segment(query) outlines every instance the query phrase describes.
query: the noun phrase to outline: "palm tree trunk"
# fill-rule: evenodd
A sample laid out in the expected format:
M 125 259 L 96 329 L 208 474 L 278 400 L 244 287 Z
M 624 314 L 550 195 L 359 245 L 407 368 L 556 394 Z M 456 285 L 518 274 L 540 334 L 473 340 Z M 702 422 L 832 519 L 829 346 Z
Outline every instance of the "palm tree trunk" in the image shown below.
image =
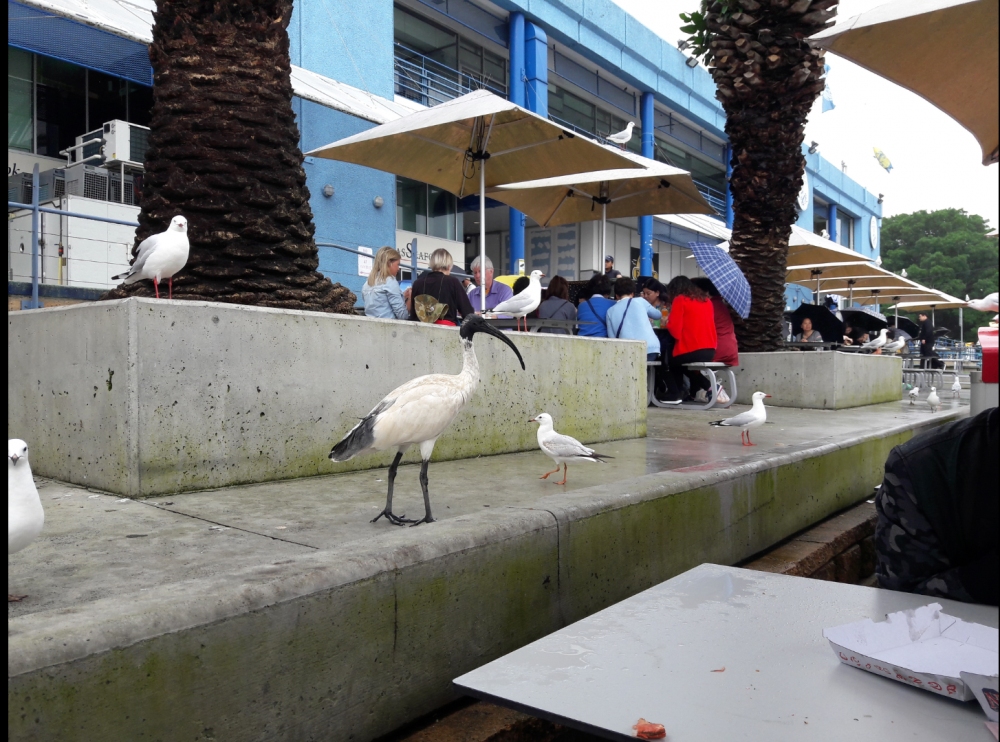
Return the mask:
M 709 42 L 707 58 L 727 118 L 726 131 L 733 149 L 733 170 L 730 182 L 735 216 L 730 252 L 750 282 L 753 298 L 750 316 L 735 326 L 741 350 L 762 351 L 780 349 L 788 238 L 797 218 L 796 201 L 806 164 L 801 149 L 806 118 L 814 101 L 823 88 L 824 52 L 808 45 L 805 38 L 830 24 L 838 0 L 731 0 L 727 3 L 709 2 L 705 13 Z
M 182 214 L 189 219 L 190 259 L 174 281 L 174 298 L 350 313 L 357 297 L 318 272 L 318 254 L 298 132 L 291 104 L 289 41 L 286 30 L 292 11 L 293 0 L 158 0 L 150 56 L 154 72 L 154 104 L 136 244 L 149 235 L 165 230 L 174 214 Z M 144 281 L 109 292 L 108 298 L 153 294 L 150 282 Z

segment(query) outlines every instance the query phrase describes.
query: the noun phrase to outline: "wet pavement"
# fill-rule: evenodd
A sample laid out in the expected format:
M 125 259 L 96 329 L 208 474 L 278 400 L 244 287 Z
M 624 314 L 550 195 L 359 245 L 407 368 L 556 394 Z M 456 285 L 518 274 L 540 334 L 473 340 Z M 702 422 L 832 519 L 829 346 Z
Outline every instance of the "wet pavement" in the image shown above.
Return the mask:
M 374 470 L 197 492 L 134 501 L 51 480 L 37 479 L 46 517 L 45 530 L 35 543 L 8 559 L 9 591 L 30 596 L 20 603 L 9 603 L 9 618 L 147 590 L 157 586 L 219 574 L 252 565 L 274 563 L 356 542 L 378 541 L 397 529 L 384 521 L 369 523 L 385 504 L 386 469 Z M 546 495 L 633 480 L 657 472 L 717 469 L 856 436 L 935 418 L 948 419 L 967 410 L 967 392 L 963 400 L 945 400 L 943 410 L 932 414 L 925 403 L 912 406 L 905 402 L 836 411 L 768 408 L 768 424 L 753 432 L 755 447 L 742 447 L 738 430 L 710 427 L 707 422 L 737 414 L 747 408 L 738 406 L 721 411 L 649 409 L 647 438 L 591 444 L 599 452 L 615 458 L 604 464 L 571 464 L 567 485 L 555 485 L 556 475 L 542 481 L 539 476 L 552 468 L 552 462 L 539 451 L 434 463 L 428 469 L 433 516 L 440 520 L 503 507 L 532 508 Z M 394 496 L 395 511 L 415 518 L 424 514 L 416 464 L 399 467 Z

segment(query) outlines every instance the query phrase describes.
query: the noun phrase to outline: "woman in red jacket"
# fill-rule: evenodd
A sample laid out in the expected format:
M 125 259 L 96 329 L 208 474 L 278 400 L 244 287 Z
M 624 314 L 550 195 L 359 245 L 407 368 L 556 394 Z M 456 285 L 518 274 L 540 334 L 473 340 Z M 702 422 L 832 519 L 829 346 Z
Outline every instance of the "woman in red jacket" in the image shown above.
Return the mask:
M 666 297 L 670 304 L 670 309 L 667 325 L 672 347 L 663 354 L 668 366 L 666 377 L 666 401 L 680 402 L 683 396 L 683 363 L 713 361 L 716 353 L 717 339 L 713 306 L 707 294 L 696 286 L 685 276 L 677 276 L 669 282 L 666 288 Z M 710 391 L 710 385 L 707 379 L 699 373 L 691 371 L 688 375 L 691 382 L 691 394 L 696 395 L 698 391 Z

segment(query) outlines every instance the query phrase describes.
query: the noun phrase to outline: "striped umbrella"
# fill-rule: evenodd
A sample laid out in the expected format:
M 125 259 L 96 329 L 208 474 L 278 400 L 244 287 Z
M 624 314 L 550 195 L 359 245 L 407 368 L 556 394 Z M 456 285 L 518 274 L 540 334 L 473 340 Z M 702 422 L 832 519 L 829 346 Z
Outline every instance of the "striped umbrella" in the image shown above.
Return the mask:
M 700 268 L 712 282 L 725 301 L 745 320 L 749 315 L 751 306 L 751 289 L 747 280 L 737 265 L 724 250 L 712 243 L 690 242 L 688 244 Z

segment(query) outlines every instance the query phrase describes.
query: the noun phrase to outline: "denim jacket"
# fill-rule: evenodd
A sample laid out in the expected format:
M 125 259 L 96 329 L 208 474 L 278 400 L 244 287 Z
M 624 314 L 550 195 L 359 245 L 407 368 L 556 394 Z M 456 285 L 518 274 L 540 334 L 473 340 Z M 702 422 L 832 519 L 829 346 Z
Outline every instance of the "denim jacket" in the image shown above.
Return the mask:
M 408 311 L 397 280 L 391 276 L 387 276 L 384 282 L 371 287 L 366 281 L 362 289 L 362 296 L 365 306 L 365 316 L 393 319 L 408 319 Z

